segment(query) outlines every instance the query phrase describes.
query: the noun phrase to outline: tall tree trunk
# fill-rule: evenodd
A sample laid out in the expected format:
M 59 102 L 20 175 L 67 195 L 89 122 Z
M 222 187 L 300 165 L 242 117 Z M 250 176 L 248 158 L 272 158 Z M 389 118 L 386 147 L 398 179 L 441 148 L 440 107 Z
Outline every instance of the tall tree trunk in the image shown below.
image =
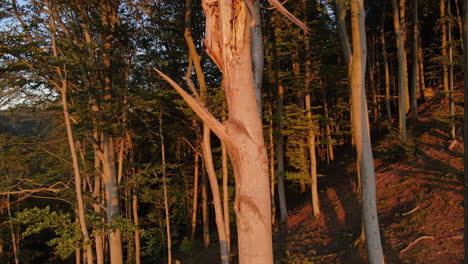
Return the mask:
M 274 133 L 275 127 L 274 129 L 273 103 L 271 87 L 274 87 L 273 74 L 271 72 L 273 72 L 271 62 L 273 60 L 269 60 L 270 77 L 271 83 L 270 87 L 268 91 L 268 105 L 269 127 L 269 132 L 268 130 L 269 138 L 269 162 L 270 184 L 270 194 L 271 198 L 272 216 L 272 224 L 274 225 L 276 222 L 276 215 L 275 192 L 275 152 Z
M 422 46 L 422 42 L 421 38 L 419 38 L 418 45 L 418 62 L 419 68 L 418 66 L 419 76 L 419 87 L 421 99 L 422 102 L 426 101 L 425 100 L 424 92 L 426 88 L 425 89 L 425 84 L 424 65 L 424 58 Z
M 417 121 L 418 115 L 417 93 L 418 79 L 418 45 L 419 41 L 418 26 L 418 0 L 414 0 L 413 15 L 413 20 L 414 26 L 413 33 L 412 60 L 412 66 L 411 89 L 411 96 L 412 104 L 411 108 L 412 114 L 412 118 Z
M 251 38 L 252 62 L 254 78 L 256 99 L 260 118 L 262 118 L 262 83 L 264 67 L 264 52 L 262 30 L 262 25 L 260 9 L 260 1 L 254 1 L 253 5 L 253 9 L 255 17 L 255 25 L 251 29 Z
M 276 175 L 278 188 L 278 192 L 280 215 L 280 222 L 283 223 L 287 222 L 288 216 L 284 183 L 284 142 L 282 128 L 282 121 L 284 113 L 283 108 L 284 88 L 278 72 L 279 70 L 279 58 L 280 52 L 279 47 L 276 42 L 278 37 L 279 39 L 280 28 L 276 26 L 275 31 L 275 39 L 273 43 L 275 62 L 275 75 L 277 84 L 276 99 L 277 103 L 276 114 L 277 121 L 276 128 L 276 154 L 277 166 Z
M 92 244 L 90 240 L 86 222 L 84 205 L 82 193 L 82 186 L 81 175 L 79 169 L 78 160 L 76 152 L 70 120 L 68 109 L 68 105 L 66 97 L 67 85 L 67 81 L 63 80 L 61 93 L 62 101 L 62 105 L 64 116 L 68 140 L 70 151 L 72 157 L 72 161 L 74 173 L 75 187 L 75 191 L 77 196 L 78 210 L 79 221 L 80 225 L 80 229 L 84 239 L 84 248 L 86 255 L 86 262 L 92 264 L 90 263 L 94 263 L 93 258 Z
M 19 254 L 19 235 L 15 232 L 14 227 L 12 222 L 9 223 L 9 225 L 12 241 L 12 246 L 13 250 L 14 262 L 15 264 L 19 264 L 20 263 Z M 10 221 L 12 220 L 11 206 L 10 201 L 10 194 L 7 194 L 7 202 L 6 200 L 7 210 L 8 216 Z
M 456 21 L 458 25 L 460 38 L 461 42 L 464 40 L 462 40 L 463 32 L 462 19 L 461 17 L 459 0 L 455 0 L 456 17 Z M 461 50 L 464 51 L 464 46 L 462 42 L 461 45 Z
M 406 0 L 399 0 L 399 13 L 400 25 L 400 29 L 402 33 L 402 42 L 403 62 L 404 78 L 405 94 L 405 113 L 408 113 L 410 109 L 410 104 L 408 74 L 408 69 L 407 56 L 406 49 L 407 37 L 406 14 Z
M 468 6 L 468 1 L 464 0 L 463 3 L 463 35 L 464 57 L 464 102 L 468 102 L 468 71 L 465 69 L 468 69 Z M 464 151 L 464 207 L 468 209 L 468 151 Z M 468 143 L 468 125 L 468 107 L 464 107 L 464 143 L 465 147 Z M 468 252 L 468 228 L 465 228 L 464 233 L 464 248 L 465 252 Z M 468 227 L 468 210 L 464 210 L 464 223 L 465 227 Z M 464 264 L 468 264 L 468 258 L 465 257 Z
M 209 180 L 213 196 L 213 200 L 215 212 L 215 220 L 217 227 L 220 246 L 221 261 L 224 264 L 229 262 L 229 255 L 228 246 L 225 227 L 225 223 L 219 190 L 219 186 L 214 168 L 212 154 L 210 138 L 210 129 L 204 122 L 203 127 L 203 134 L 202 151 Z M 200 58 L 196 51 L 191 34 L 191 10 L 192 0 L 186 0 L 185 29 L 184 35 L 188 46 L 189 47 L 190 57 L 194 64 L 197 77 L 200 87 L 200 98 L 202 105 L 207 101 L 207 94 L 206 85 L 200 62 Z
M 230 233 L 230 224 L 229 203 L 229 194 L 228 181 L 229 177 L 228 171 L 228 167 L 227 152 L 226 147 L 224 143 L 223 142 L 221 147 L 222 151 L 222 162 L 223 184 L 223 205 L 224 223 L 225 227 L 226 237 L 228 251 L 229 253 L 231 248 Z
M 162 126 L 163 122 L 162 121 L 163 116 L 162 115 L 162 109 L 159 116 L 159 128 L 161 148 L 162 169 L 163 183 L 163 194 L 165 213 L 166 234 L 167 238 L 167 251 L 168 255 L 167 262 L 168 264 L 172 264 L 172 244 L 171 233 L 170 220 L 168 200 L 167 185 L 166 167 L 165 152 L 165 144 Z
M 446 23 L 445 4 L 446 0 L 440 0 L 440 8 L 441 28 L 442 42 L 441 46 L 442 54 L 443 78 L 443 90 L 445 94 L 445 96 L 448 96 L 449 92 L 448 70 L 448 67 L 446 62 L 447 60 L 447 28 Z
M 400 27 L 400 22 L 398 8 L 396 0 L 392 0 L 394 21 L 394 26 L 395 30 L 397 51 L 398 69 L 398 78 L 399 100 L 399 124 L 400 136 L 403 141 L 406 141 L 406 96 L 405 75 L 405 63 L 404 56 L 405 58 L 404 50 L 403 33 Z
M 390 77 L 386 47 L 384 28 L 383 24 L 382 23 L 382 28 L 380 33 L 381 35 L 382 52 L 385 76 L 385 94 L 386 112 L 388 120 L 389 126 L 392 126 L 392 116 L 391 112 L 390 95 Z
M 311 97 L 309 92 L 305 96 L 305 103 L 306 111 L 308 126 L 308 144 L 310 160 L 311 189 L 311 196 L 313 212 L 314 217 L 318 217 L 320 214 L 320 207 L 318 193 L 318 188 L 317 165 L 315 145 L 315 135 L 313 125 L 311 109 Z
M 197 217 L 198 194 L 198 188 L 199 168 L 199 155 L 198 150 L 197 148 L 194 152 L 194 175 L 193 196 L 192 214 L 191 227 L 191 240 L 194 240 L 195 238 L 196 229 Z
M 218 66 L 223 74 L 227 103 L 229 111 L 228 120 L 222 124 L 209 113 L 207 109 L 198 102 L 167 76 L 156 70 L 161 76 L 171 84 L 203 121 L 207 123 L 214 132 L 225 144 L 233 165 L 236 188 L 236 196 L 234 204 L 237 222 L 239 259 L 240 264 L 254 263 L 273 264 L 270 195 L 268 177 L 268 160 L 264 143 L 261 120 L 259 116 L 256 101 L 251 59 L 251 32 L 248 26 L 252 19 L 244 1 L 219 1 L 216 5 L 211 1 L 202 1 L 206 20 L 206 38 L 205 43 L 209 55 Z M 277 8 L 284 13 L 297 24 L 307 28 L 276 1 L 268 0 Z
M 452 32 L 452 28 L 451 9 L 450 0 L 447 1 L 448 4 L 447 9 L 447 14 L 449 18 L 448 21 L 448 70 L 449 92 L 449 110 L 451 126 L 450 136 L 452 141 L 456 141 L 455 120 L 454 114 L 455 115 L 453 88 L 453 81 L 454 83 L 453 76 L 453 55 Z
M 368 258 L 370 264 L 379 264 L 384 262 L 378 222 L 376 203 L 376 196 L 375 175 L 370 137 L 369 133 L 367 104 L 366 100 L 365 85 L 366 54 L 367 56 L 364 16 L 364 4 L 363 0 L 351 0 L 351 20 L 353 52 L 351 77 L 352 97 L 353 104 L 352 105 L 353 125 L 355 133 L 357 158 L 362 179 L 362 216 L 366 240 Z
M 138 228 L 134 231 L 135 252 L 135 264 L 140 264 L 141 262 L 141 255 L 140 234 L 139 225 L 138 204 L 138 194 L 137 196 L 138 188 L 138 183 L 137 183 L 135 187 L 133 187 L 132 200 L 133 224 Z
M 370 53 L 368 57 L 369 67 L 369 75 L 368 73 L 369 79 L 369 84 L 371 91 L 372 102 L 372 106 L 373 120 L 374 124 L 377 124 L 379 116 L 377 97 L 377 86 L 375 78 L 376 73 L 375 56 L 375 48 L 376 48 L 374 35 L 371 35 L 371 42 L 370 40 L 371 46 Z
M 209 217 L 208 196 L 208 178 L 206 173 L 203 169 L 202 176 L 201 189 L 202 207 L 202 211 L 203 233 L 203 240 L 205 248 L 208 248 L 210 243 L 210 232 Z M 202 162 L 203 166 L 201 167 L 206 168 L 206 165 L 204 159 Z

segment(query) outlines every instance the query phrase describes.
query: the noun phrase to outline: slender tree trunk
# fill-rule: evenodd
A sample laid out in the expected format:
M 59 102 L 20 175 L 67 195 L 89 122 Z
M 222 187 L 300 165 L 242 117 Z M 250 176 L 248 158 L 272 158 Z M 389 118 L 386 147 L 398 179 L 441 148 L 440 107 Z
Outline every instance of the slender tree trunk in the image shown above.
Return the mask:
M 208 248 L 210 243 L 209 221 L 209 217 L 208 196 L 208 189 L 207 191 L 208 183 L 208 178 L 206 173 L 203 169 L 202 176 L 201 192 L 202 204 L 202 210 L 203 232 L 203 239 L 205 248 Z M 204 168 L 206 168 L 206 165 L 204 159 L 202 162 Z
M 414 25 L 413 34 L 413 38 L 412 63 L 411 92 L 412 108 L 411 106 L 413 120 L 418 120 L 418 105 L 417 101 L 418 67 L 418 45 L 419 41 L 418 26 L 418 0 L 414 0 L 413 15 L 413 21 Z
M 365 232 L 368 258 L 370 264 L 380 264 L 384 262 L 378 222 L 376 203 L 376 196 L 375 175 L 370 137 L 369 132 L 367 106 L 365 88 L 365 68 L 367 54 L 364 18 L 364 4 L 363 0 L 351 0 L 351 20 L 353 52 L 351 77 L 352 97 L 353 104 L 352 105 L 353 125 L 355 133 L 357 158 L 362 179 L 362 216 Z
M 222 161 L 223 183 L 223 209 L 226 237 L 228 251 L 229 253 L 231 248 L 230 233 L 230 221 L 229 206 L 229 202 L 228 175 L 229 177 L 228 171 L 228 167 L 227 152 L 226 147 L 224 143 L 223 142 L 221 147 L 222 151 Z
M 328 154 L 329 160 L 333 161 L 335 159 L 334 154 L 333 145 L 333 141 L 331 135 L 330 123 L 329 108 L 328 104 L 327 95 L 324 87 L 322 87 L 322 98 L 324 110 L 324 116 L 326 121 L 325 128 L 325 133 L 327 140 L 327 146 L 326 146 Z
M 381 35 L 382 52 L 384 68 L 385 76 L 385 94 L 386 112 L 388 120 L 389 126 L 392 126 L 392 116 L 391 112 L 390 95 L 390 76 L 388 62 L 386 50 L 386 45 L 383 25 L 382 24 Z
M 269 102 L 268 106 L 269 124 L 269 162 L 270 184 L 270 194 L 271 198 L 272 216 L 272 224 L 274 225 L 276 222 L 276 215 L 275 192 L 275 152 L 274 137 L 274 133 L 275 127 L 274 129 L 273 114 L 273 108 L 271 88 L 270 87 L 268 94 Z M 268 68 L 271 69 L 271 67 Z M 269 86 L 272 87 L 274 86 Z
M 403 38 L 403 33 L 400 27 L 400 22 L 398 8 L 396 0 L 392 0 L 393 7 L 394 25 L 396 37 L 397 54 L 398 64 L 398 77 L 399 99 L 399 124 L 400 136 L 403 141 L 406 141 L 406 96 L 405 75 L 404 45 Z
M 14 258 L 14 262 L 15 264 L 19 264 L 20 263 L 19 254 L 19 237 L 16 233 L 14 229 L 13 223 L 10 222 L 9 225 L 12 241 L 12 245 Z M 7 199 L 6 203 L 7 207 L 7 211 L 9 219 L 12 220 L 11 206 L 10 201 L 10 194 L 7 194 Z
M 376 44 L 375 46 L 374 34 L 373 36 L 372 34 L 370 44 L 371 42 L 371 51 L 368 57 L 369 67 L 368 66 L 369 72 L 369 85 L 371 89 L 372 105 L 373 120 L 374 124 L 377 124 L 379 115 L 378 117 L 379 110 L 378 112 L 377 91 L 377 87 L 375 77 L 376 73 L 375 68 L 376 68 L 375 61 L 375 50 Z
M 194 155 L 194 175 L 193 196 L 192 214 L 191 229 L 191 240 L 194 240 L 195 238 L 196 229 L 197 217 L 198 194 L 198 188 L 199 168 L 199 155 L 198 150 L 195 150 Z
M 163 78 L 171 84 L 203 121 L 207 123 L 214 132 L 225 144 L 233 165 L 236 188 L 236 195 L 234 206 L 237 221 L 239 260 L 240 264 L 258 263 L 267 264 L 273 264 L 270 196 L 268 174 L 268 160 L 264 143 L 261 120 L 259 117 L 256 102 L 251 56 L 251 32 L 247 25 L 252 22 L 252 18 L 244 2 L 220 1 L 216 4 L 210 1 L 202 1 L 206 20 L 206 38 L 205 43 L 209 55 L 218 66 L 223 74 L 227 103 L 229 111 L 228 120 L 222 124 L 210 114 L 208 110 L 167 76 L 156 70 Z M 268 0 L 297 24 L 307 28 L 276 1 Z
M 165 151 L 165 144 L 162 126 L 163 122 L 162 121 L 162 110 L 161 110 L 159 118 L 159 129 L 161 145 L 162 170 L 163 182 L 163 191 L 164 199 L 165 217 L 166 228 L 167 244 L 167 249 L 168 255 L 167 262 L 168 264 L 172 264 L 172 244 L 171 233 L 169 209 L 168 201 L 167 184 L 166 168 Z
M 320 214 L 320 208 L 318 192 L 317 168 L 317 164 L 315 148 L 315 134 L 313 130 L 313 125 L 311 109 L 311 97 L 309 92 L 305 96 L 305 103 L 308 126 L 308 144 L 310 159 L 310 164 L 311 186 L 311 197 L 314 217 L 318 217 Z
M 221 259 L 222 263 L 229 263 L 229 252 L 227 238 L 226 236 L 225 223 L 219 190 L 219 185 L 216 176 L 216 174 L 213 163 L 210 139 L 210 129 L 204 122 L 203 127 L 203 135 L 202 150 L 206 168 L 213 196 L 213 200 L 215 212 L 215 221 L 217 226 L 220 248 Z M 184 35 L 190 52 L 190 58 L 194 63 L 195 69 L 200 86 L 200 95 L 201 102 L 204 106 L 207 96 L 206 85 L 200 62 L 200 58 L 196 51 L 191 34 L 191 10 L 192 0 L 186 0 L 185 31 Z
M 464 57 L 464 102 L 468 102 L 468 71 L 465 69 L 468 69 L 468 52 L 468 1 L 464 0 L 463 3 L 463 35 Z M 468 151 L 464 151 L 464 207 L 468 209 Z M 466 129 L 468 126 L 468 107 L 464 107 L 464 145 L 466 146 L 468 143 L 468 129 Z M 464 248 L 465 252 L 468 252 L 468 228 L 465 228 L 464 233 Z M 464 215 L 464 223 L 465 227 L 468 227 L 468 210 L 465 210 Z M 468 264 L 468 258 L 464 257 L 464 264 Z
M 447 14 L 449 18 L 448 23 L 448 64 L 449 98 L 449 112 L 450 116 L 451 128 L 450 134 L 452 141 L 456 141 L 455 120 L 455 116 L 454 118 L 455 113 L 454 102 L 453 77 L 453 54 L 452 31 L 451 7 L 450 1 L 452 0 L 448 0 L 447 3 L 448 3 L 447 10 Z
M 135 251 L 135 264 L 140 264 L 141 262 L 141 255 L 140 234 L 139 225 L 138 204 L 138 194 L 137 196 L 138 188 L 138 184 L 133 188 L 132 201 L 133 222 L 137 228 L 134 233 Z
M 84 240 L 84 249 L 86 254 L 87 260 L 86 258 L 87 263 L 94 263 L 93 258 L 92 244 L 91 243 L 88 232 L 85 215 L 85 211 L 82 193 L 82 184 L 81 177 L 79 169 L 78 160 L 76 152 L 75 147 L 68 109 L 68 105 L 66 97 L 67 85 L 67 81 L 63 80 L 61 93 L 63 110 L 68 140 L 70 151 L 72 157 L 73 171 L 74 169 L 75 191 L 77 196 L 78 210 L 79 219 L 80 227 Z
M 276 143 L 276 150 L 277 168 L 276 172 L 277 176 L 278 193 L 280 214 L 280 222 L 285 223 L 288 218 L 287 206 L 286 202 L 284 182 L 284 142 L 282 129 L 283 109 L 284 88 L 278 72 L 280 51 L 278 45 L 276 45 L 276 38 L 279 38 L 280 28 L 276 26 L 275 31 L 275 39 L 273 43 L 275 60 L 275 75 L 277 83 L 277 90 L 276 94 L 277 102 L 276 115 L 277 119 L 276 130 L 277 137 L 275 141 Z
M 419 38 L 418 45 L 418 62 L 419 68 L 418 66 L 419 76 L 419 87 L 421 99 L 422 102 L 426 101 L 425 100 L 424 92 L 426 88 L 425 89 L 425 84 L 424 65 L 424 57 L 423 53 L 422 44 L 421 38 Z
M 449 92 L 448 68 L 446 61 L 447 61 L 447 28 L 446 23 L 445 4 L 446 0 L 440 0 L 440 9 L 441 25 L 442 43 L 441 47 L 442 53 L 443 78 L 443 90 L 445 94 L 445 96 L 448 96 Z
M 458 25 L 460 38 L 461 42 L 462 42 L 463 30 L 462 21 L 461 15 L 460 8 L 459 0 L 455 0 L 456 16 L 456 21 Z M 464 51 L 464 47 L 463 43 L 461 43 L 461 50 Z
M 406 14 L 406 0 L 399 0 L 399 13 L 400 25 L 400 29 L 402 33 L 402 42 L 403 64 L 404 78 L 405 94 L 405 114 L 409 113 L 410 107 L 410 94 L 409 90 L 408 73 L 408 69 L 407 56 L 406 49 L 407 37 Z

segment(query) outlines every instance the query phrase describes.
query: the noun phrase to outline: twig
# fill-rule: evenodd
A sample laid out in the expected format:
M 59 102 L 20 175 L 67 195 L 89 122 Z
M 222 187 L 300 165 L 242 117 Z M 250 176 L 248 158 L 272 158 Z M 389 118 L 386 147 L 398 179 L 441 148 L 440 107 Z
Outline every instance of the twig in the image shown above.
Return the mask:
M 415 212 L 419 209 L 421 208 L 418 206 L 413 209 L 409 211 L 402 214 L 402 216 L 410 215 L 411 214 Z
M 410 249 L 416 244 L 420 241 L 425 239 L 429 239 L 433 240 L 436 239 L 432 236 L 422 236 L 418 238 L 412 242 L 405 248 L 400 251 L 400 253 L 403 253 L 409 250 Z

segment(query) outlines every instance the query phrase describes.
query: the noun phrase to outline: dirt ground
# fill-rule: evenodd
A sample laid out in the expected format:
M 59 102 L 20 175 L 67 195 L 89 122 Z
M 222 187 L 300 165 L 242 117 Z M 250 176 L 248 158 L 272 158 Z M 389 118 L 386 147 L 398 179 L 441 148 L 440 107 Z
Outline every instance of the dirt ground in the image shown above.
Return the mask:
M 409 136 L 414 144 L 414 153 L 405 158 L 391 161 L 379 156 L 379 151 L 375 151 L 375 159 L 378 212 L 384 252 L 386 263 L 431 264 L 442 264 L 462 263 L 464 254 L 463 243 L 463 158 L 464 148 L 461 128 L 457 127 L 457 143 L 450 150 L 449 124 L 444 121 L 444 114 L 448 108 L 448 99 L 434 99 L 419 106 L 419 121 L 410 123 Z M 306 205 L 292 213 L 288 222 L 287 230 L 278 232 L 274 235 L 276 263 L 356 264 L 367 263 L 365 245 L 353 246 L 361 231 L 359 198 L 355 193 L 356 179 L 354 152 L 341 151 L 338 164 L 332 165 L 323 172 L 326 176 L 319 178 L 322 215 L 318 219 L 313 219 L 311 206 Z M 457 120 L 461 120 L 463 112 L 463 92 L 460 87 L 455 94 Z M 392 143 L 389 137 L 373 142 L 376 149 L 384 149 Z

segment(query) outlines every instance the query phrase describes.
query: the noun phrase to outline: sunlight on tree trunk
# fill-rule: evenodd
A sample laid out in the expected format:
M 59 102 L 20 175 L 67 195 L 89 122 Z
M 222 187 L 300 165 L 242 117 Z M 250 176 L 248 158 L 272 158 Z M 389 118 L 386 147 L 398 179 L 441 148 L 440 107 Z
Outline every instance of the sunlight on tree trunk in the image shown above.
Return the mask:
M 170 220 L 168 200 L 167 185 L 166 167 L 165 152 L 165 144 L 162 126 L 163 122 L 162 109 L 159 116 L 159 130 L 161 147 L 162 169 L 163 194 L 165 213 L 166 234 L 167 240 L 167 254 L 168 252 L 167 263 L 172 264 L 172 242 L 171 233 Z
M 380 235 L 376 204 L 376 190 L 375 175 L 370 137 L 369 132 L 369 126 L 365 87 L 365 70 L 367 50 L 366 49 L 366 41 L 364 21 L 364 4 L 363 0 L 351 0 L 351 15 L 352 43 L 353 51 L 351 77 L 353 126 L 355 133 L 357 159 L 362 181 L 362 202 L 361 209 L 366 241 L 368 259 L 370 264 L 380 264 L 384 262 Z

